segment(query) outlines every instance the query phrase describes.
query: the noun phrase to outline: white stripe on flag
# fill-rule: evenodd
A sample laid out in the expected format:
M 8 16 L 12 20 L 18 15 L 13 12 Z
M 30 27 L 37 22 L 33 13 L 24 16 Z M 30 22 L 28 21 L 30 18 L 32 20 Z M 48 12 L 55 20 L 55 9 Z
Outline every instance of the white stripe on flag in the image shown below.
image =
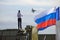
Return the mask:
M 43 12 L 36 12 L 39 13 L 35 15 L 34 20 L 35 20 L 44 16 L 47 15 L 48 10 L 44 10 Z
M 43 12 L 39 12 L 41 13 L 37 12 L 38 13 L 40 14 L 35 15 L 34 20 L 38 19 L 39 18 L 44 17 L 44 16 L 49 14 L 53 12 L 57 12 L 55 10 L 55 8 L 53 8 L 49 10 L 44 10 Z
M 49 10 L 47 14 L 47 15 L 53 12 L 56 12 L 56 8 L 53 8 Z

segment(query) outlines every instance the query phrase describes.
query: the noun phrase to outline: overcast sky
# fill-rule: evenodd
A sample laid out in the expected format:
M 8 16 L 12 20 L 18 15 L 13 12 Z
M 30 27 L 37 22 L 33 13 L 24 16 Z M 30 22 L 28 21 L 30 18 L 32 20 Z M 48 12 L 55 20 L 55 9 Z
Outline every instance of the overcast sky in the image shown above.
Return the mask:
M 14 29 L 18 28 L 17 25 L 17 14 L 18 10 L 21 10 L 21 14 L 23 15 L 22 19 L 22 23 L 23 29 L 27 26 L 25 25 L 31 25 L 35 26 L 36 24 L 34 21 L 34 16 L 32 12 L 31 11 L 32 7 L 33 8 L 38 11 L 41 12 L 43 10 L 47 10 L 52 8 L 56 6 L 60 6 L 60 2 L 59 4 L 60 0 L 0 0 L 0 29 Z M 48 28 L 44 30 L 39 32 L 41 34 L 45 33 L 50 34 L 55 34 L 56 33 L 56 29 L 55 25 L 53 26 Z

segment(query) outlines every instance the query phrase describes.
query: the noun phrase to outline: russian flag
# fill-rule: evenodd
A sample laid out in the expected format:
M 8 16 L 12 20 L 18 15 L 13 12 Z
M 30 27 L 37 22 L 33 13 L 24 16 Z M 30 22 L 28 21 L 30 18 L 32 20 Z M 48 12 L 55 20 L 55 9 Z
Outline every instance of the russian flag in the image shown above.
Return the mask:
M 57 8 L 53 8 L 49 10 L 43 11 L 44 12 L 37 14 L 39 15 L 36 15 L 34 19 L 35 19 L 35 21 L 37 24 L 37 29 L 39 30 L 43 30 L 50 26 L 55 25 L 56 25 L 56 21 L 60 19 L 59 13 L 60 15 L 59 11 L 59 7 Z

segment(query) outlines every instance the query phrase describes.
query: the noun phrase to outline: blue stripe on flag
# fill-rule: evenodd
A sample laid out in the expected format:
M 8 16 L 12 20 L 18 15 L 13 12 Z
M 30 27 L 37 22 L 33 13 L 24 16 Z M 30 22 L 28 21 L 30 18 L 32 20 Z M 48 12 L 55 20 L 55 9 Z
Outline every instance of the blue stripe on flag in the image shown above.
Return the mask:
M 35 22 L 38 24 L 42 22 L 46 21 L 50 19 L 56 19 L 56 12 L 49 14 L 41 18 L 36 19 Z
M 59 20 L 60 20 L 60 8 L 59 6 L 56 10 L 56 19 Z
M 59 6 L 56 10 L 56 19 L 59 20 Z

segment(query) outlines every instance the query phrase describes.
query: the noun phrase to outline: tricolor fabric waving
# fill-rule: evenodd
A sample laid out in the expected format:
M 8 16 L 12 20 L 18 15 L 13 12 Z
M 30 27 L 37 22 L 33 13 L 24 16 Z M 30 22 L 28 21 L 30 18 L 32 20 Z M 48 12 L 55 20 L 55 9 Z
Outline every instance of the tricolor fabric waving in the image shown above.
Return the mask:
M 56 25 L 56 21 L 60 20 L 60 10 L 59 12 L 60 8 L 60 7 L 56 7 L 58 8 L 53 8 L 49 10 L 43 11 L 43 12 L 38 14 L 37 16 L 36 14 L 34 19 L 37 24 L 37 29 L 39 30 L 43 30 L 47 28 L 48 27 L 53 26 L 51 25 Z

